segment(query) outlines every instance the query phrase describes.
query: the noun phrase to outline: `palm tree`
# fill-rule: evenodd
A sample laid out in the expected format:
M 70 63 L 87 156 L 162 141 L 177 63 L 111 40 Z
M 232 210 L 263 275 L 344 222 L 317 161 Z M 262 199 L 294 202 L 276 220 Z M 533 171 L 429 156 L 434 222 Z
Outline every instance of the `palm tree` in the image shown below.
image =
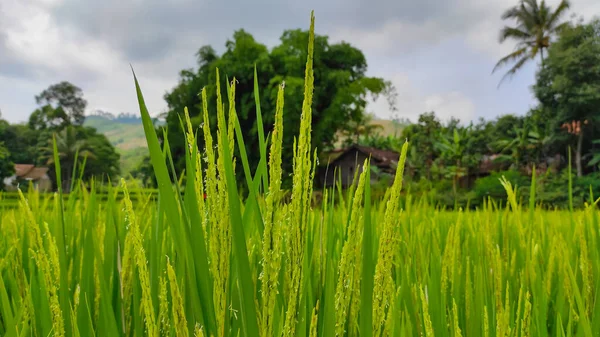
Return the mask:
M 506 77 L 514 75 L 526 62 L 535 59 L 539 53 L 543 64 L 544 58 L 544 50 L 550 46 L 551 40 L 558 32 L 569 23 L 560 21 L 570 6 L 569 0 L 562 0 L 554 11 L 543 0 L 538 4 L 537 0 L 521 0 L 519 5 L 513 7 L 505 11 L 501 18 L 504 20 L 511 19 L 516 21 L 517 25 L 514 27 L 506 26 L 501 30 L 500 37 L 500 44 L 509 39 L 517 40 L 515 51 L 499 60 L 494 68 L 493 72 L 506 64 L 515 62 L 511 69 L 504 75 L 499 86 Z
M 58 155 L 62 170 L 62 180 L 63 188 L 66 192 L 70 192 L 72 175 L 76 165 L 76 161 L 82 157 L 95 158 L 95 156 L 85 140 L 79 139 L 76 128 L 72 126 L 68 126 L 55 134 Z M 53 139 L 48 140 L 49 146 L 44 148 L 45 157 L 47 158 L 47 165 L 55 164 Z

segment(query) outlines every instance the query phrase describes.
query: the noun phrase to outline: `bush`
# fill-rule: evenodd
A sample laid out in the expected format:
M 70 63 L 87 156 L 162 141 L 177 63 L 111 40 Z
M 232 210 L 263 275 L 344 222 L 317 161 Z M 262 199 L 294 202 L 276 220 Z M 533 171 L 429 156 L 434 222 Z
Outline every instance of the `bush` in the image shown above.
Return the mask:
M 528 194 L 530 183 L 530 178 L 514 170 L 510 170 L 506 171 L 494 172 L 490 175 L 476 180 L 475 185 L 473 190 L 475 199 L 479 202 L 488 198 L 489 197 L 501 203 L 505 202 L 507 197 L 506 191 L 500 182 L 500 179 L 504 176 L 512 185 L 517 187 L 520 195 Z

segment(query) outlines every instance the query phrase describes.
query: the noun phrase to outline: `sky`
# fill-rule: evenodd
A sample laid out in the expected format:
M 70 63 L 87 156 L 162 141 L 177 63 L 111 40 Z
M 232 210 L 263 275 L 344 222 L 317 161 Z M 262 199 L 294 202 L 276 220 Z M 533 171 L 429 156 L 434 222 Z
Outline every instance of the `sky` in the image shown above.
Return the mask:
M 99 109 L 115 113 L 126 112 L 139 114 L 130 64 L 134 67 L 151 114 L 159 114 L 167 108 L 163 95 L 177 84 L 179 70 L 195 67 L 195 53 L 202 45 L 211 45 L 220 53 L 235 30 L 243 28 L 269 47 L 274 47 L 285 29 L 308 29 L 311 9 L 315 11 L 317 35 L 328 35 L 332 43 L 346 41 L 362 50 L 368 61 L 368 75 L 382 77 L 392 81 L 398 92 L 398 117 L 414 120 L 423 112 L 434 111 L 443 121 L 453 117 L 468 121 L 480 118 L 491 119 L 504 114 L 523 114 L 536 103 L 530 88 L 535 79 L 536 62 L 530 63 L 514 77 L 497 87 L 507 67 L 492 74 L 495 62 L 515 48 L 511 42 L 500 44 L 498 40 L 499 31 L 504 24 L 500 17 L 504 10 L 516 4 L 518 0 L 352 0 L 308 1 L 256 0 L 252 1 L 186 0 L 0 0 L 0 110 L 3 118 L 11 122 L 27 121 L 30 113 L 37 108 L 34 97 L 50 85 L 66 80 L 81 88 L 88 103 L 88 112 Z M 572 12 L 587 19 L 600 14 L 600 0 L 572 0 Z M 393 117 L 384 98 L 368 104 L 368 111 L 383 119 Z M 553 8 L 559 0 L 547 0 Z

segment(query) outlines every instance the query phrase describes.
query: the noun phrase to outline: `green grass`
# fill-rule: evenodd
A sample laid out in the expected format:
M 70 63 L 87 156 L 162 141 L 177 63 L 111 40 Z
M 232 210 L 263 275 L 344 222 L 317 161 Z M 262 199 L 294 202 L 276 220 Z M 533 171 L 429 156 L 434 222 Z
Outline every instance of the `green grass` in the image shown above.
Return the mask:
M 508 207 L 500 208 L 491 201 L 476 211 L 443 211 L 402 191 L 403 166 L 409 144 L 404 145 L 394 184 L 382 199 L 372 200 L 368 170 L 356 175 L 355 183 L 349 190 L 333 189 L 325 191 L 322 205 L 314 206 L 311 202 L 315 155 L 310 148 L 313 20 L 312 22 L 301 125 L 282 125 L 285 106 L 282 85 L 278 95 L 274 130 L 266 142 L 257 168 L 249 167 L 234 105 L 235 79 L 217 97 L 219 110 L 208 112 L 206 90 L 200 92 L 204 106 L 203 114 L 217 113 L 217 125 L 192 126 L 186 110 L 181 121 L 188 144 L 197 144 L 196 137 L 204 137 L 207 149 L 189 146 L 186 155 L 186 174 L 180 187 L 170 177 L 172 158 L 167 144 L 160 145 L 145 104 L 140 84 L 135 82 L 145 135 L 158 183 L 158 198 L 123 182 L 100 192 L 100 186 L 78 184 L 71 194 L 42 195 L 33 191 L 19 195 L 18 208 L 2 210 L 0 221 L 0 335 L 5 336 L 446 336 L 594 336 L 600 329 L 600 262 L 598 209 L 593 205 L 581 210 L 545 211 L 538 207 L 522 208 L 512 185 L 501 181 L 508 193 Z M 281 190 L 281 136 L 284 131 L 296 133 L 292 191 Z M 239 198 L 234 171 L 243 170 L 249 198 Z M 241 147 L 240 157 L 232 157 L 234 148 Z M 283 198 L 284 192 L 292 193 L 290 200 Z M 209 129 L 218 131 L 215 139 Z

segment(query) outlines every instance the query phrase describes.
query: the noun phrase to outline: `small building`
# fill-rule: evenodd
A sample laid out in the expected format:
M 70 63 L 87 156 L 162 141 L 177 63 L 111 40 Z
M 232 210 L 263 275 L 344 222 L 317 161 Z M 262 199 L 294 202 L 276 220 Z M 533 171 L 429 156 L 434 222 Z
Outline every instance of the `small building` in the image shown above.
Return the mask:
M 52 190 L 52 182 L 48 174 L 48 167 L 37 167 L 31 164 L 15 164 L 15 171 L 14 175 L 4 179 L 4 183 L 6 191 L 13 191 L 17 190 L 17 186 L 26 184 L 27 185 L 32 182 L 34 188 L 42 192 L 46 192 Z M 26 186 L 21 188 L 26 188 Z
M 367 158 L 371 158 L 371 165 L 372 169 L 371 176 L 371 182 L 375 182 L 381 179 L 384 175 L 394 177 L 400 154 L 394 151 L 385 150 L 359 145 L 354 145 L 347 148 L 334 150 L 321 156 L 321 166 L 319 170 L 319 182 L 322 187 L 331 187 L 335 186 L 335 182 L 340 178 L 342 187 L 346 187 L 352 184 L 355 175 L 357 171 L 362 172 L 362 165 Z

